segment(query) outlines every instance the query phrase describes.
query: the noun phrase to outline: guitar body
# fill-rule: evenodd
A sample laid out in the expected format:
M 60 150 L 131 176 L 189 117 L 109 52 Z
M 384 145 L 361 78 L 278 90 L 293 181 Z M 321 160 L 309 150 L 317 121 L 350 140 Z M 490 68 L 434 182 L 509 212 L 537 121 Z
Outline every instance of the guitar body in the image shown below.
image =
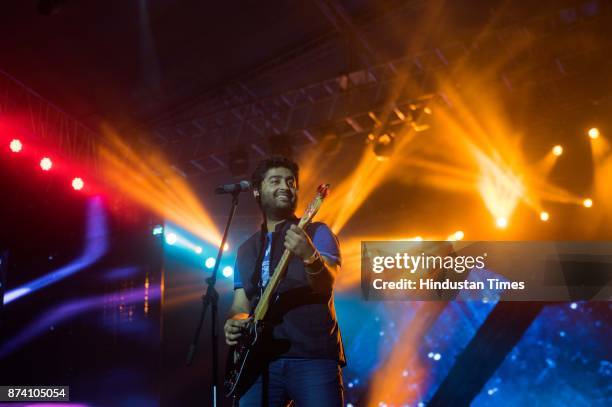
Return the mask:
M 255 321 L 249 323 L 235 346 L 231 347 L 228 353 L 224 383 L 225 396 L 230 397 L 238 397 L 248 388 L 259 372 L 260 363 L 258 363 L 258 348 L 262 341 L 263 331 L 263 325 L 261 321 Z

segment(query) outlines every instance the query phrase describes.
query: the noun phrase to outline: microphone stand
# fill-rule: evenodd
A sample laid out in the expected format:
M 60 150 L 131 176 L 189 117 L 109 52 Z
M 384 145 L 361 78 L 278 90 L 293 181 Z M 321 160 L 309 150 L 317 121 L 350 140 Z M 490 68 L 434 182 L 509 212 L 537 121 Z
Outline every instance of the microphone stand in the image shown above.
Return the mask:
M 219 295 L 215 288 L 217 277 L 217 273 L 220 265 L 223 252 L 230 226 L 238 205 L 238 195 L 242 191 L 238 190 L 232 192 L 232 205 L 220 246 L 217 254 L 216 261 L 211 276 L 206 279 L 207 287 L 206 293 L 202 297 L 202 308 L 197 327 L 195 332 L 194 339 L 190 346 L 187 357 L 187 366 L 191 366 L 194 358 L 202 326 L 209 306 L 211 307 L 211 328 L 212 350 L 212 383 L 211 390 L 213 403 L 213 407 L 217 407 L 218 367 L 218 334 L 217 325 L 218 303 Z

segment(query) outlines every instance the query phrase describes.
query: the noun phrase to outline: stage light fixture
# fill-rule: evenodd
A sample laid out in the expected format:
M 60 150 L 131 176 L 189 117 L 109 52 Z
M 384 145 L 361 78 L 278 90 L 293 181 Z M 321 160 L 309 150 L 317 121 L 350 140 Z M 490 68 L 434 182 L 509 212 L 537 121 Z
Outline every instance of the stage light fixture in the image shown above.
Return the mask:
M 592 128 L 588 130 L 588 135 L 592 140 L 596 139 L 600 136 L 600 132 L 598 128 Z
M 160 235 L 163 233 L 163 226 L 159 225 L 156 225 L 152 230 L 152 234 L 155 236 Z
M 81 178 L 77 177 L 72 180 L 72 188 L 77 191 L 78 191 L 82 190 L 84 186 L 84 182 Z
M 227 266 L 223 268 L 222 273 L 224 277 L 228 277 L 232 276 L 233 272 L 233 267 L 229 266 Z
M 208 257 L 205 261 L 205 267 L 209 269 L 211 269 L 215 266 L 216 260 L 216 259 L 212 257 Z
M 409 105 L 409 110 L 407 114 L 407 118 L 411 126 L 415 132 L 422 132 L 428 130 L 430 127 L 431 122 L 429 117 L 426 116 L 432 116 L 432 109 L 422 103 L 413 103 Z
M 506 218 L 502 217 L 500 217 L 496 219 L 496 223 L 497 227 L 503 229 L 507 227 L 508 226 L 508 222 Z
M 170 233 L 166 235 L 165 239 L 167 244 L 170 245 L 174 245 L 177 241 L 177 235 L 174 233 Z
M 394 136 L 389 133 L 384 133 L 375 138 L 373 147 L 373 151 L 379 161 L 383 161 L 388 159 L 393 153 L 394 149 Z
M 43 171 L 48 171 L 52 168 L 53 164 L 50 158 L 46 157 L 43 157 L 40 162 L 40 166 Z
M 552 150 L 552 153 L 556 156 L 561 156 L 563 153 L 563 147 L 560 145 L 555 145 Z
M 543 211 L 541 212 L 540 213 L 540 220 L 544 222 L 546 222 L 548 221 L 550 217 L 548 212 L 544 211 Z
M 591 208 L 593 206 L 593 202 L 592 199 L 588 198 L 587 198 L 583 200 L 583 203 L 584 207 L 589 208 Z
M 10 143 L 9 145 L 10 149 L 13 153 L 18 153 L 22 151 L 23 146 L 20 140 L 16 139 L 13 139 Z
M 460 230 L 454 233 L 454 239 L 457 240 L 462 240 L 464 237 L 464 232 Z
M 197 245 L 194 249 L 195 253 L 197 254 L 201 254 L 202 252 L 202 247 L 198 246 Z

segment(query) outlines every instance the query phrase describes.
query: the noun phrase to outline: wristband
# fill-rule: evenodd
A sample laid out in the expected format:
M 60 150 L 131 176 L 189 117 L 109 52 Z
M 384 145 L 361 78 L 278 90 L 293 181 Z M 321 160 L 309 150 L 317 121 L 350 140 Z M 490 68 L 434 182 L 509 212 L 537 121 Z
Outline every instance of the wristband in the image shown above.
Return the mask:
M 304 265 L 307 266 L 311 265 L 315 263 L 319 257 L 319 255 L 318 251 L 315 250 L 312 256 L 310 256 L 310 258 L 302 260 Z
M 318 253 L 314 256 L 314 261 L 307 263 L 304 262 L 304 270 L 306 274 L 311 275 L 316 275 L 318 274 L 324 269 L 325 265 L 320 255 Z M 308 269 L 313 269 L 317 271 L 312 272 Z M 308 259 L 309 261 L 312 259 Z

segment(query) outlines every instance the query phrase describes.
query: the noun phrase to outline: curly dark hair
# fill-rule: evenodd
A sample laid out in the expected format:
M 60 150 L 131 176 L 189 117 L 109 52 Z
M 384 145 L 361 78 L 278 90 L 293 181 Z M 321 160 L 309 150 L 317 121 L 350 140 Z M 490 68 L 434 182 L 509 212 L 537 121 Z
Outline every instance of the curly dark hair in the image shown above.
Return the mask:
M 263 181 L 268 170 L 272 168 L 287 168 L 292 172 L 295 177 L 296 188 L 299 184 L 298 182 L 299 174 L 299 165 L 287 157 L 281 156 L 271 156 L 260 161 L 252 174 L 251 180 L 253 189 L 260 190 Z

